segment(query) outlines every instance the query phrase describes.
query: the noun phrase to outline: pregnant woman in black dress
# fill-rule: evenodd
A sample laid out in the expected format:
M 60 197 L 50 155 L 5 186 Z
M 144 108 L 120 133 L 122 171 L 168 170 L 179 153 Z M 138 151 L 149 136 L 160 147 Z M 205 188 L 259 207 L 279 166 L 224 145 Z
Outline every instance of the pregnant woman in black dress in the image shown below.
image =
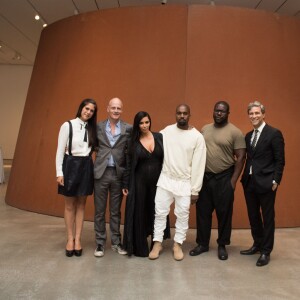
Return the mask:
M 146 112 L 141 111 L 136 114 L 134 121 L 132 135 L 131 139 L 128 144 L 127 163 L 127 168 L 123 180 L 123 194 L 127 197 L 125 214 L 124 237 L 124 247 L 127 251 L 129 256 L 133 254 L 136 256 L 148 257 L 149 253 L 149 247 L 147 237 L 153 235 L 154 222 L 156 185 L 161 171 L 163 159 L 163 143 L 162 134 L 149 131 L 151 128 L 151 120 L 150 115 Z M 170 238 L 170 229 L 168 224 L 165 233 L 165 238 Z

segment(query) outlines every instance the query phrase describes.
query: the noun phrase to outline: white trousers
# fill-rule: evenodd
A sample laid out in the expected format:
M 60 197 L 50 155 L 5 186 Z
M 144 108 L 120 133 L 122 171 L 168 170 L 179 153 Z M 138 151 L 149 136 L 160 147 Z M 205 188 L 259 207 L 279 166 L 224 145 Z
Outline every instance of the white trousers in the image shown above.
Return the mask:
M 162 242 L 163 238 L 164 231 L 166 227 L 166 218 L 170 211 L 170 207 L 175 198 L 175 206 L 174 213 L 176 217 L 174 241 L 178 243 L 182 244 L 186 237 L 186 233 L 188 229 L 189 213 L 190 210 L 191 196 L 179 196 L 175 195 L 171 192 L 164 189 L 160 187 L 157 187 L 156 195 L 155 200 L 155 211 L 154 232 L 154 236 L 153 241 L 157 241 Z

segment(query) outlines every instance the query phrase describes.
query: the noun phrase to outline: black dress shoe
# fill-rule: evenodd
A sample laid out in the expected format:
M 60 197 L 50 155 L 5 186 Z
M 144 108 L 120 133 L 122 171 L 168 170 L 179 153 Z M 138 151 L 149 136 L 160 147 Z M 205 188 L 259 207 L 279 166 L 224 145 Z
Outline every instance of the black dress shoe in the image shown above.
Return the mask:
M 82 254 L 83 249 L 79 249 L 79 250 L 74 249 L 74 252 L 75 256 L 80 257 Z
M 228 258 L 228 254 L 225 246 L 223 245 L 219 245 L 218 248 L 218 258 L 221 260 L 227 260 Z
M 254 244 L 252 247 L 246 250 L 244 250 L 240 251 L 240 254 L 243 255 L 253 255 L 259 252 L 260 252 L 260 248 L 258 246 L 254 246 Z
M 74 254 L 74 250 L 67 250 L 66 248 L 65 252 L 66 250 L 65 255 L 68 257 L 72 257 Z
M 261 255 L 257 261 L 256 266 L 264 266 L 268 264 L 270 260 L 270 255 L 266 254 L 261 254 Z
M 206 247 L 201 245 L 198 245 L 193 249 L 189 252 L 190 257 L 191 256 L 196 256 L 201 254 L 205 252 L 208 252 L 209 248 L 210 247 Z

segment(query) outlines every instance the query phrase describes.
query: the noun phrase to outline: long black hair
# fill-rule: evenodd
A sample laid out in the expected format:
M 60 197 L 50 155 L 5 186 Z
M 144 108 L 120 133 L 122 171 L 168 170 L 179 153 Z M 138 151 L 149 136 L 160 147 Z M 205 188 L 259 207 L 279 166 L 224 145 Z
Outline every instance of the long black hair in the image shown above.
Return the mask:
M 87 124 L 88 135 L 89 145 L 93 150 L 97 145 L 97 137 L 96 133 L 97 119 L 97 105 L 95 101 L 95 100 L 88 98 L 86 99 L 84 99 L 79 106 L 76 116 L 76 117 L 80 118 L 81 116 L 82 109 L 88 104 L 93 104 L 95 108 L 92 117 L 87 121 L 88 125 Z
M 141 121 L 144 117 L 148 117 L 148 118 L 150 122 L 149 130 L 151 130 L 151 119 L 150 114 L 144 111 L 140 111 L 135 115 L 133 125 L 131 138 L 130 147 L 130 152 L 133 153 L 135 143 L 139 141 L 140 137 L 140 128 L 139 126 Z

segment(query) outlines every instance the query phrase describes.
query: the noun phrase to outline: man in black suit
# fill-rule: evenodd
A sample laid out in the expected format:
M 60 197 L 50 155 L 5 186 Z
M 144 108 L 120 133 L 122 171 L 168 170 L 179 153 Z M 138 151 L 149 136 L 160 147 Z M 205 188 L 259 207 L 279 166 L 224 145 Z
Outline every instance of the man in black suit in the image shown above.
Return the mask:
M 270 260 L 270 254 L 273 248 L 274 243 L 275 221 L 275 212 L 274 208 L 276 192 L 281 180 L 285 163 L 284 146 L 284 139 L 282 133 L 277 129 L 270 126 L 264 122 L 265 114 L 265 108 L 260 102 L 256 101 L 248 105 L 248 115 L 254 129 L 246 135 L 247 158 L 241 181 L 244 189 L 249 219 L 251 227 L 251 232 L 254 242 L 253 246 L 249 249 L 239 252 L 243 255 L 252 255 L 260 252 L 260 256 L 256 264 L 258 266 L 264 266 L 268 264 Z

